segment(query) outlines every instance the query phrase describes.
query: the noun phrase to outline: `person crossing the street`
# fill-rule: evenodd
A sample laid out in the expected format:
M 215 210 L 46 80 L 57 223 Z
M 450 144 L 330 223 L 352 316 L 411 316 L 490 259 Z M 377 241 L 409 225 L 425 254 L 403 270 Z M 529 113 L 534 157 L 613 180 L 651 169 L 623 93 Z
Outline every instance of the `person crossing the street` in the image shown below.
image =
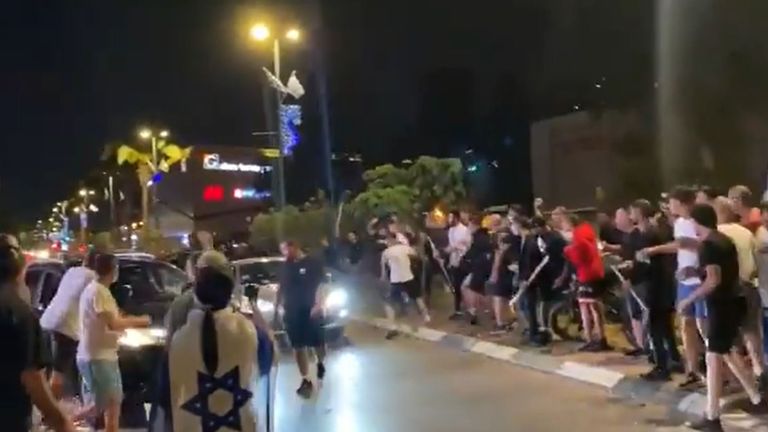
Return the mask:
M 395 306 L 402 304 L 405 295 L 415 303 L 423 319 L 427 323 L 431 321 L 421 290 L 419 282 L 414 276 L 411 259 L 416 256 L 416 251 L 411 247 L 400 242 L 394 233 L 390 233 L 387 238 L 387 247 L 382 254 L 381 261 L 381 275 L 382 281 L 389 282 L 389 291 L 384 305 L 385 313 L 393 328 L 387 332 L 386 339 L 391 339 L 399 335 L 396 329 L 397 317 Z
M 308 350 L 313 349 L 317 362 L 317 379 L 321 381 L 325 378 L 326 369 L 324 363 L 326 352 L 323 324 L 323 300 L 320 285 L 323 279 L 323 271 L 322 264 L 305 253 L 298 242 L 290 240 L 282 243 L 280 247 L 285 260 L 281 274 L 277 304 L 283 306 L 285 328 L 294 351 L 297 364 L 301 377 L 301 383 L 296 392 L 301 396 L 307 398 L 311 396 L 314 386 L 309 376 L 309 367 Z

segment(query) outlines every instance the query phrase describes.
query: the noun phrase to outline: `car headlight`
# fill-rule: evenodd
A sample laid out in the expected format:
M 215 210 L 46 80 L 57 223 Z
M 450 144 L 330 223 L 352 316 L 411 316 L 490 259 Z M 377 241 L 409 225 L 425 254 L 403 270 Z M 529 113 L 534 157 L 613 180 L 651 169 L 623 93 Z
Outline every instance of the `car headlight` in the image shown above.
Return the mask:
M 346 306 L 348 299 L 348 295 L 346 291 L 342 289 L 333 289 L 328 295 L 325 300 L 325 308 L 338 308 Z
M 118 341 L 121 346 L 131 348 L 138 348 L 155 345 L 161 345 L 164 341 L 167 335 L 167 331 L 162 328 L 151 328 L 149 329 L 126 329 L 125 331 Z
M 257 306 L 260 312 L 265 313 L 269 313 L 274 311 L 275 307 L 273 303 L 265 300 L 259 299 L 257 301 Z

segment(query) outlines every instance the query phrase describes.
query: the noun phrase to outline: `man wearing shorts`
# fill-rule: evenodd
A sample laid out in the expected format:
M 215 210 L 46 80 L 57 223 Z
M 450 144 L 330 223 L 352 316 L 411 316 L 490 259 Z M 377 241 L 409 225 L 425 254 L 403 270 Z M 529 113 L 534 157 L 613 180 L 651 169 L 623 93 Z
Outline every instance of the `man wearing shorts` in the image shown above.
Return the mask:
M 600 301 L 604 288 L 605 271 L 597 244 L 597 236 L 591 225 L 587 222 L 574 220 L 573 238 L 571 244 L 565 248 L 565 256 L 575 269 L 578 282 L 578 299 L 584 330 L 585 343 L 579 351 L 595 352 L 611 350 L 606 340 L 602 307 Z
M 754 373 L 761 388 L 768 384 L 768 376 L 766 372 L 763 346 L 762 304 L 759 292 L 753 281 L 757 271 L 755 259 L 756 251 L 756 238 L 749 229 L 738 223 L 739 217 L 733 209 L 731 201 L 724 197 L 715 198 L 713 203 L 718 219 L 718 231 L 726 235 L 735 245 L 737 252 L 739 264 L 740 294 L 744 299 L 746 306 L 745 316 L 742 324 L 741 331 L 747 351 L 750 357 Z
M 645 249 L 644 253 L 651 257 L 658 254 L 677 253 L 677 297 L 678 303 L 700 287 L 701 281 L 699 274 L 698 250 L 699 242 L 696 236 L 695 225 L 691 216 L 691 210 L 695 203 L 696 191 L 688 187 L 676 187 L 670 195 L 669 208 L 671 213 L 677 217 L 674 223 L 674 242 Z M 699 366 L 699 356 L 702 351 L 702 345 L 698 335 L 705 337 L 705 333 L 707 313 L 707 303 L 702 299 L 698 299 L 679 312 L 681 320 L 681 334 L 683 343 L 687 375 L 685 380 L 680 384 L 681 388 L 695 387 L 703 384 Z
M 105 432 L 118 432 L 120 411 L 123 394 L 121 377 L 118 362 L 118 340 L 122 332 L 128 328 L 149 326 L 152 322 L 148 316 L 137 317 L 122 315 L 109 289 L 110 285 L 116 281 L 118 273 L 117 259 L 114 255 L 101 254 L 96 257 L 94 267 L 96 279 L 87 286 L 80 297 L 79 308 L 81 334 L 77 352 L 77 364 L 83 383 L 83 393 L 86 404 L 85 410 L 77 415 L 77 419 L 104 414 Z
M 82 266 L 73 267 L 67 270 L 60 282 L 55 295 L 41 317 L 40 322 L 41 327 L 51 335 L 53 351 L 52 371 L 50 379 L 51 389 L 55 397 L 59 398 L 63 396 L 65 382 L 67 378 L 72 378 L 76 367 L 76 356 L 79 337 L 79 302 L 82 291 L 97 277 L 93 270 L 96 254 L 91 252 L 84 257 Z
M 678 302 L 678 311 L 684 311 L 697 301 L 704 299 L 708 307 L 707 352 L 706 356 L 707 370 L 707 410 L 706 417 L 700 421 L 687 424 L 693 429 L 707 431 L 723 431 L 720 421 L 720 401 L 724 376 L 723 363 L 725 362 L 744 388 L 752 404 L 751 411 L 758 413 L 768 412 L 768 406 L 750 376 L 741 356 L 734 348 L 739 336 L 739 329 L 745 310 L 744 298 L 739 295 L 739 266 L 737 249 L 734 244 L 728 237 L 717 230 L 717 216 L 713 208 L 706 204 L 697 204 L 692 208 L 691 215 L 695 223 L 695 232 L 702 241 L 699 251 L 699 260 L 706 275 L 702 284 Z
M 278 304 L 282 304 L 284 308 L 284 315 L 283 319 L 289 339 L 294 350 L 297 364 L 302 380 L 297 392 L 301 397 L 309 398 L 313 390 L 313 384 L 309 377 L 309 369 L 308 350 L 313 348 L 317 361 L 317 380 L 323 380 L 326 372 L 324 361 L 326 354 L 323 321 L 323 303 L 322 294 L 319 288 L 324 276 L 321 263 L 305 254 L 298 243 L 294 241 L 286 241 L 281 244 L 281 251 L 286 260 L 283 266 L 278 294 Z
M 420 285 L 414 276 L 411 264 L 411 260 L 416 254 L 412 247 L 402 244 L 394 234 L 390 233 L 386 239 L 387 247 L 381 256 L 381 276 L 383 281 L 389 281 L 390 287 L 384 306 L 387 317 L 393 328 L 387 332 L 386 339 L 392 339 L 398 335 L 396 328 L 396 313 L 393 305 L 403 304 L 404 296 L 408 296 L 416 305 L 426 324 L 431 321 L 430 317 L 422 296 Z

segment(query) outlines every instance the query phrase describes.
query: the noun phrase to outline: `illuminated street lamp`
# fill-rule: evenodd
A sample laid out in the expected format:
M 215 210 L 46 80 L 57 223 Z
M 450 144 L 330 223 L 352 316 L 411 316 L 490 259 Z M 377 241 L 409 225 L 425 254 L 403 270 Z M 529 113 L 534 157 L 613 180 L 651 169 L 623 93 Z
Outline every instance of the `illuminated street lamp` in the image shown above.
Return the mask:
M 277 206 L 280 210 L 284 208 L 286 203 L 284 159 L 286 149 L 282 137 L 280 124 L 282 113 L 282 106 L 285 95 L 291 91 L 283 85 L 281 79 L 281 60 L 280 37 L 272 37 L 273 45 L 273 70 L 264 69 L 266 75 L 272 86 L 276 88 L 277 112 L 277 125 L 275 133 L 277 137 L 278 147 L 278 157 L 277 176 L 278 188 Z M 258 23 L 250 28 L 250 37 L 259 42 L 267 42 L 271 37 L 271 32 L 268 26 L 263 23 Z M 301 38 L 301 33 L 299 29 L 295 28 L 289 28 L 285 34 L 285 39 L 293 43 L 299 42 Z M 299 93 L 290 93 L 299 98 L 303 93 L 303 87 Z

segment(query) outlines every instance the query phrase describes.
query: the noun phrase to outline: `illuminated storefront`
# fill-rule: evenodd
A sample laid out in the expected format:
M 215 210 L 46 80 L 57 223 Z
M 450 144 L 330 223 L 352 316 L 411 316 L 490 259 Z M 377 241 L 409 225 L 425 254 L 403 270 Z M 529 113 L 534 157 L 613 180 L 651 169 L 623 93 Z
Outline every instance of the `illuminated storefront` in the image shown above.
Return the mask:
M 186 163 L 186 173 L 177 168 L 167 174 L 158 184 L 157 194 L 158 202 L 156 206 L 157 222 L 162 233 L 167 236 L 179 236 L 198 230 L 206 230 L 216 233 L 218 238 L 225 239 L 233 235 L 246 233 L 251 219 L 254 215 L 267 209 L 272 206 L 272 160 L 264 157 L 256 148 L 242 147 L 195 146 L 191 157 Z

